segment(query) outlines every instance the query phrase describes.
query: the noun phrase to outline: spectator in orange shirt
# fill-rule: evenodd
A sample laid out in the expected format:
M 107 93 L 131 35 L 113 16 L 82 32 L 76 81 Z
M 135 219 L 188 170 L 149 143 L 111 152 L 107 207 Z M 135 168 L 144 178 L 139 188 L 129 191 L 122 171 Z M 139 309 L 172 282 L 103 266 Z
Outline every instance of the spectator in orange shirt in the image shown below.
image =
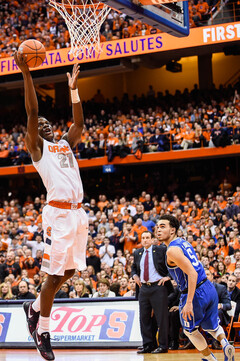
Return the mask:
M 139 217 L 136 221 L 136 222 L 132 229 L 138 234 L 138 244 L 140 243 L 141 246 L 141 236 L 144 231 L 147 231 L 147 227 L 144 227 L 142 224 L 142 219 L 140 218 Z
M 5 158 L 5 159 L 7 158 L 9 154 L 9 150 L 7 148 L 4 144 L 1 144 L 0 147 L 0 154 L 1 162 L 0 164 L 5 165 L 7 164 L 5 164 L 3 159 Z
M 113 160 L 115 156 L 119 154 L 119 139 L 115 136 L 114 136 L 113 132 L 110 132 L 106 142 L 107 149 L 108 161 L 111 162 Z
M 121 278 L 120 283 L 120 290 L 119 292 L 120 296 L 124 296 L 129 290 L 128 285 L 128 277 L 129 276 L 125 275 Z
M 204 147 L 208 147 L 209 145 L 209 144 L 211 137 L 212 130 L 211 125 L 210 123 L 207 123 L 206 128 L 207 129 L 203 130 L 203 145 Z
M 235 264 L 237 269 L 237 262 L 240 262 L 240 247 L 239 249 L 235 249 L 234 252 L 234 259 L 236 263 Z
M 224 194 L 225 191 L 231 191 L 232 187 L 232 184 L 228 182 L 227 178 L 224 178 L 223 182 L 219 185 L 219 192 L 222 194 Z
M 191 130 L 191 128 L 187 125 L 186 124 L 186 129 L 185 133 L 183 137 L 183 142 L 182 140 L 181 146 L 184 150 L 192 147 L 194 142 L 195 134 L 193 130 Z
M 230 245 L 235 251 L 235 249 L 239 249 L 240 248 L 239 245 L 239 237 L 235 235 L 235 233 L 236 232 L 232 231 L 229 233 L 229 237 L 227 238 L 228 242 L 229 247 Z
M 209 12 L 209 7 L 208 3 L 202 0 L 198 0 L 198 3 L 196 7 L 198 12 L 201 14 L 202 20 L 208 20 L 210 16 L 208 12 Z
M 124 244 L 123 245 L 124 252 L 128 250 L 131 254 L 133 251 L 133 250 L 136 246 L 138 239 L 138 234 L 135 230 L 134 232 L 132 225 L 130 223 L 126 223 L 123 227 L 123 230 L 122 235 L 120 238 L 119 242 Z
M 173 134 L 172 136 L 173 140 L 173 144 L 172 146 L 173 150 L 183 149 L 181 147 L 181 145 L 183 137 L 183 133 L 182 133 L 180 128 L 176 128 L 176 134 Z
M 8 244 L 0 240 L 0 252 L 6 252 L 8 249 Z
M 196 6 L 194 2 L 194 0 L 190 0 L 189 3 L 189 15 L 192 15 L 193 8 L 196 8 Z
M 143 23 L 141 27 L 140 34 L 141 36 L 150 35 L 150 31 L 147 29 L 146 24 Z
M 227 206 L 227 202 L 221 194 L 220 197 L 219 195 L 216 199 L 218 200 L 219 207 L 222 209 L 220 210 L 224 210 L 226 207 Z
M 107 198 L 105 194 L 101 194 L 103 195 L 99 195 L 99 203 L 98 201 L 97 206 L 102 212 L 103 210 L 106 206 L 107 206 L 108 202 Z
M 50 39 L 46 39 L 45 43 L 44 44 L 46 52 L 47 51 L 54 50 L 57 48 L 52 44 L 51 43 Z
M 30 257 L 28 258 L 24 261 L 24 268 L 27 270 L 29 278 L 32 278 L 33 280 L 33 276 L 39 272 L 39 270 L 38 266 L 36 266 L 34 258 Z
M 127 29 L 128 29 L 128 33 L 130 34 L 130 37 L 133 37 L 138 28 L 137 24 L 135 24 L 134 20 L 129 19 L 131 20 L 129 20 L 129 25 Z
M 228 255 L 233 254 L 234 252 L 233 248 L 229 245 L 227 243 L 226 239 L 222 237 L 219 237 L 218 242 L 218 246 L 215 250 L 217 255 L 221 255 L 223 258 L 227 256 Z
M 235 268 L 235 264 L 233 263 L 231 263 L 231 257 L 228 255 L 227 255 L 224 260 L 224 263 L 226 267 L 226 271 L 227 273 L 231 273 L 234 272 Z

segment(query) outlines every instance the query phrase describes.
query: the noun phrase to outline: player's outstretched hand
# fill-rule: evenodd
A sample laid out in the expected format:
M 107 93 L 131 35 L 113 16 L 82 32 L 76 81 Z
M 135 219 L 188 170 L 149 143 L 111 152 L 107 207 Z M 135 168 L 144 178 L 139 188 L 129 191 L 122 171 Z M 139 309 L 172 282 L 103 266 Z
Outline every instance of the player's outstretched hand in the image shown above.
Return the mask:
M 77 87 L 77 81 L 80 70 L 80 68 L 79 64 L 74 64 L 72 72 L 72 75 L 69 74 L 71 73 L 67 73 L 68 80 L 68 84 L 70 89 L 76 89 Z
M 19 54 L 16 50 L 14 54 L 14 59 L 17 65 L 22 72 L 22 73 L 26 73 L 29 72 L 29 69 L 25 61 L 26 57 L 27 56 L 23 54 Z

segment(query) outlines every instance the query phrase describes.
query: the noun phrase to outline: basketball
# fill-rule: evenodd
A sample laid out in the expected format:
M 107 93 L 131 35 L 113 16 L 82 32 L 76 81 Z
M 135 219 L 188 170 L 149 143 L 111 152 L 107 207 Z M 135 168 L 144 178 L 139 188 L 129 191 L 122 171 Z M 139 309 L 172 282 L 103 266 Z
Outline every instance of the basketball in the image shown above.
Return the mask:
M 40 42 L 34 39 L 29 39 L 20 44 L 18 51 L 18 54 L 23 54 L 27 55 L 26 60 L 26 64 L 27 64 L 29 68 L 34 68 L 38 67 L 42 64 L 44 60 L 46 55 L 46 51 L 44 45 Z

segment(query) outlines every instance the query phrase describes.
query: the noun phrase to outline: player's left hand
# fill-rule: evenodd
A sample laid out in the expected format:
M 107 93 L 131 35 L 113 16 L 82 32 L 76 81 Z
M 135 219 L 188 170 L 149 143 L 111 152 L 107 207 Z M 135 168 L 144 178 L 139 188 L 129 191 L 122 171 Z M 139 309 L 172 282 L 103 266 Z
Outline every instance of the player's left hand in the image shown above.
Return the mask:
M 159 282 L 158 283 L 159 287 L 161 285 L 164 285 L 166 281 L 169 281 L 170 279 L 168 276 L 166 277 L 161 278 Z
M 182 310 L 182 316 L 185 321 L 188 322 L 193 319 L 194 315 L 193 310 L 193 306 L 192 302 L 190 303 L 186 303 Z
M 79 64 L 74 64 L 72 72 L 72 75 L 69 74 L 71 73 L 67 73 L 68 81 L 68 85 L 71 90 L 72 88 L 72 90 L 77 88 L 77 81 L 80 70 L 80 68 Z

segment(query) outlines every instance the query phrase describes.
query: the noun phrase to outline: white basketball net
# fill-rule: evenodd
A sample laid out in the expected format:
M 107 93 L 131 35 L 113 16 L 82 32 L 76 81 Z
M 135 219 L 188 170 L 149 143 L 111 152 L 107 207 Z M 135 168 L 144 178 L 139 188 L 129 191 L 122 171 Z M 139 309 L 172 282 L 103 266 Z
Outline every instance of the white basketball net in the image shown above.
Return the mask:
M 49 4 L 55 8 L 64 19 L 70 35 L 71 45 L 70 53 L 76 58 L 84 49 L 86 58 L 90 56 L 95 52 L 100 53 L 102 50 L 100 44 L 100 29 L 108 14 L 111 8 L 105 4 L 99 2 L 95 3 L 91 0 L 64 0 L 60 1 L 50 0 Z

